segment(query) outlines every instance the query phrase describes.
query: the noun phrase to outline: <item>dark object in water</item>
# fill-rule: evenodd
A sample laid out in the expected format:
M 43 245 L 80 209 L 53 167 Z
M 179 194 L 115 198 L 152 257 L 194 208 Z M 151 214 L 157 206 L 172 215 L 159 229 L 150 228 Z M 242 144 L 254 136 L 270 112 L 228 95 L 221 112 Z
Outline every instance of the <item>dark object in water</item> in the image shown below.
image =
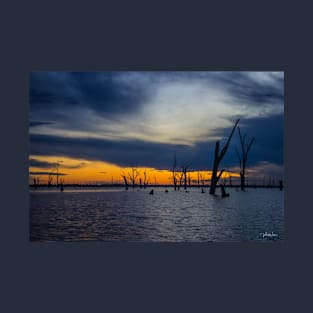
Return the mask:
M 64 191 L 64 188 L 62 184 L 61 183 L 60 190 L 61 192 Z
M 202 187 L 201 192 L 201 193 L 205 193 L 204 189 Z
M 222 197 L 229 197 L 229 195 L 230 194 L 226 193 L 224 185 L 221 185 L 222 195 Z
M 154 193 L 154 190 L 153 189 L 148 193 L 151 195 L 155 194 Z
M 168 190 L 166 188 L 165 192 L 168 193 Z

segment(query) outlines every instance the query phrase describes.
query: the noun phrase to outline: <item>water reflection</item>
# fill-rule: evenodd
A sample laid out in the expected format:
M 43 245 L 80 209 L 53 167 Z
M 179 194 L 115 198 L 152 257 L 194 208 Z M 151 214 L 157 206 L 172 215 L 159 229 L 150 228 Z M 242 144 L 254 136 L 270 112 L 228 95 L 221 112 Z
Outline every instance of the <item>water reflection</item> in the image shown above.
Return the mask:
M 191 242 L 214 241 L 269 241 L 259 234 L 272 231 L 279 235 L 277 240 L 284 239 L 283 224 L 283 191 L 256 189 L 243 192 L 237 192 L 229 189 L 230 197 L 224 198 L 211 196 L 207 193 L 203 193 L 198 189 L 192 189 L 189 193 L 181 192 L 175 192 L 170 189 L 168 193 L 164 193 L 165 188 L 154 188 L 154 195 L 148 195 L 149 190 L 134 190 L 125 191 L 121 189 L 107 190 L 66 190 L 62 193 L 45 191 L 31 192 L 30 199 L 30 240 L 52 241 L 56 240 L 67 241 L 95 240 L 114 241 L 167 241 Z

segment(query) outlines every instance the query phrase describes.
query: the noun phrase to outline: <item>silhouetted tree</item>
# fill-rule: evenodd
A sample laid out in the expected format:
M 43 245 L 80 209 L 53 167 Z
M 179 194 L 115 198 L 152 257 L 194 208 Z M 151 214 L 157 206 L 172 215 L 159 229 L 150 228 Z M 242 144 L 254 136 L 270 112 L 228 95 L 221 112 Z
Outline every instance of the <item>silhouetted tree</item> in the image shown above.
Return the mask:
M 125 186 L 125 190 L 128 190 L 128 183 L 127 179 L 125 175 L 121 175 L 124 181 Z
M 38 176 L 34 176 L 33 179 L 33 185 L 35 189 L 40 185 L 40 177 Z
M 239 123 L 239 119 L 238 119 L 235 124 L 224 147 L 223 148 L 220 153 L 220 143 L 218 140 L 216 143 L 215 149 L 213 166 L 212 173 L 210 190 L 210 194 L 214 195 L 218 181 L 224 171 L 224 169 L 222 169 L 218 174 L 218 170 L 219 164 L 223 158 L 226 153 L 232 137 L 238 123 Z
M 240 172 L 241 190 L 244 191 L 245 189 L 245 177 L 246 169 L 248 154 L 255 139 L 254 137 L 247 141 L 246 140 L 246 134 L 242 135 L 239 125 L 238 128 L 238 132 L 240 140 L 241 148 L 241 154 L 238 153 L 238 156 L 240 164 Z
M 62 178 L 64 177 L 60 178 L 60 191 L 63 191 L 64 189 L 63 185 L 64 187 L 64 178 Z
M 179 174 L 179 181 L 178 192 L 180 188 L 181 188 L 184 175 L 185 174 L 181 171 Z
M 49 173 L 48 178 L 48 186 L 51 186 L 53 181 L 53 177 L 54 175 L 53 170 Z
M 138 177 L 140 174 L 137 168 L 131 168 L 131 172 L 129 173 L 128 174 L 129 178 L 133 188 L 135 187 L 136 181 Z
M 143 173 L 144 177 L 144 183 L 143 181 L 144 189 L 145 189 L 148 184 L 149 180 L 149 178 L 147 177 L 147 173 L 146 169 Z
M 205 174 L 199 173 L 199 175 L 202 186 L 203 188 L 205 185 Z
M 57 161 L 56 164 L 56 182 L 57 188 L 59 185 L 59 171 L 60 163 L 64 162 L 62 161 Z
M 182 166 L 182 170 L 184 181 L 184 188 L 186 191 L 187 187 L 187 172 L 190 165 L 191 164 L 187 164 L 187 165 Z
M 174 154 L 174 158 L 173 167 L 171 168 L 173 183 L 175 192 L 177 189 L 177 180 L 176 165 L 177 162 L 176 157 L 176 153 Z

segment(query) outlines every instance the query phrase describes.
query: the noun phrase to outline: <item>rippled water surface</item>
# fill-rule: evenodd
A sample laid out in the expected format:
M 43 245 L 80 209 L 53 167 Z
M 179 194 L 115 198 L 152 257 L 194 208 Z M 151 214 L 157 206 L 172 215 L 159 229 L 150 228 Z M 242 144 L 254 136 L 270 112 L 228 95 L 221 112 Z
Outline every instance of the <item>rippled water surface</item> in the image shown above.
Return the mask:
M 248 189 L 245 193 L 229 188 L 230 197 L 224 198 L 209 195 L 207 190 L 203 195 L 198 188 L 193 188 L 187 193 L 183 191 L 175 192 L 171 189 L 165 194 L 165 188 L 154 188 L 154 195 L 149 195 L 150 189 L 135 190 L 107 189 L 68 189 L 63 192 L 39 190 L 30 192 L 30 239 L 34 241 L 83 241 L 90 240 L 113 241 L 132 241 L 193 242 L 199 242 L 214 241 L 218 242 L 233 241 L 264 241 L 271 242 L 284 239 L 284 227 L 283 192 L 276 189 Z M 261 233 L 274 231 L 279 236 L 274 239 L 262 238 Z

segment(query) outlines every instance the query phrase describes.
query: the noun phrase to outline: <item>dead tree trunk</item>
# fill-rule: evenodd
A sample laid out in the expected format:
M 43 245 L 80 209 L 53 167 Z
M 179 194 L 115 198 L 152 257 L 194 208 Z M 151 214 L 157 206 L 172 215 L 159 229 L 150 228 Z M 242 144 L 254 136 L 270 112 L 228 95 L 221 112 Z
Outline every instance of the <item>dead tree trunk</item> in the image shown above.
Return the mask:
M 63 176 L 60 180 L 60 191 L 64 191 L 64 179 Z
M 184 174 L 182 171 L 180 174 L 179 181 L 178 192 L 181 187 L 182 185 L 182 182 Z
M 53 179 L 53 171 L 51 171 L 48 176 L 48 186 L 50 187 L 52 185 Z
M 145 190 L 148 183 L 147 175 L 146 170 L 143 172 L 144 176 L 144 188 Z
M 33 184 L 35 190 L 37 187 L 37 182 L 36 178 L 33 178 Z
M 135 186 L 137 179 L 139 175 L 139 172 L 137 168 L 131 168 L 131 173 L 128 173 L 129 178 L 132 185 L 132 188 L 135 188 Z
M 40 177 L 34 177 L 33 180 L 33 184 L 35 189 L 40 186 Z
M 202 185 L 203 188 L 205 185 L 205 175 L 202 175 L 200 172 L 199 174 Z
M 188 189 L 187 188 L 187 169 L 185 168 L 183 168 L 184 182 L 184 190 Z
M 245 133 L 242 137 L 241 131 L 239 126 L 238 125 L 238 130 L 241 146 L 241 154 L 238 153 L 238 156 L 240 164 L 240 174 L 241 190 L 244 191 L 245 189 L 245 183 L 246 167 L 248 154 L 255 139 L 255 138 L 250 139 L 250 141 L 246 142 L 246 135 Z
M 125 190 L 128 190 L 128 183 L 127 179 L 125 175 L 122 175 L 124 182 L 125 186 Z
M 224 171 L 224 169 L 222 169 L 218 174 L 218 170 L 219 164 L 223 158 L 226 153 L 232 137 L 236 127 L 239 122 L 239 118 L 235 124 L 227 141 L 221 152 L 219 151 L 220 147 L 220 145 L 219 141 L 216 142 L 213 165 L 211 183 L 210 190 L 210 194 L 214 195 L 218 181 Z
M 176 192 L 177 188 L 177 183 L 176 168 L 176 152 L 174 155 L 174 161 L 172 169 L 171 168 L 173 180 L 174 189 Z
M 188 167 L 191 165 L 190 164 L 182 166 L 182 171 L 184 179 L 184 188 L 186 191 L 187 187 L 187 173 Z

